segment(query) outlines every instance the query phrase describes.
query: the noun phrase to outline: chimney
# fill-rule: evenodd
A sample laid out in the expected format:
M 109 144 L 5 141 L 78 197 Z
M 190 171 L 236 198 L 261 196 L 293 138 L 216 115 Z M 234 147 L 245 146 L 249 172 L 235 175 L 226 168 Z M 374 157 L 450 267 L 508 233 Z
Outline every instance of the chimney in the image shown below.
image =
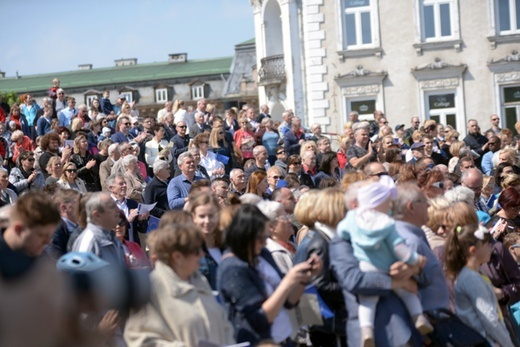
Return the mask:
M 81 70 L 92 70 L 93 65 L 91 64 L 80 64 L 79 66 L 78 64 L 78 69 Z
M 137 65 L 137 58 L 120 58 L 122 59 L 115 60 L 115 65 L 116 67 L 121 66 Z
M 168 57 L 168 62 L 171 63 L 183 63 L 187 62 L 187 53 L 179 53 L 175 54 L 169 54 Z

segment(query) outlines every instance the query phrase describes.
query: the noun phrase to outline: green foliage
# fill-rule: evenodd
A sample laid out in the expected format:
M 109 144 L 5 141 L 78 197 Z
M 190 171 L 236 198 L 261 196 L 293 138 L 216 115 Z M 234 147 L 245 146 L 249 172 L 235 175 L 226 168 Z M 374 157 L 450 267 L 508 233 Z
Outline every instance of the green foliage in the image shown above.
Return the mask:
M 2 100 L 10 106 L 14 103 L 17 102 L 19 102 L 19 98 L 17 94 L 14 92 L 3 92 L 2 95 Z

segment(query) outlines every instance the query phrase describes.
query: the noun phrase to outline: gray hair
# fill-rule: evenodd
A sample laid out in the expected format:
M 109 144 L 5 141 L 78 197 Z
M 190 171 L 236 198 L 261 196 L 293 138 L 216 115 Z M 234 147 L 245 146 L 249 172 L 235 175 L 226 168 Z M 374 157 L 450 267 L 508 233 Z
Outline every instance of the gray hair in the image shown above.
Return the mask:
M 466 187 L 461 186 L 457 186 L 452 189 L 446 192 L 444 196 L 452 203 L 459 202 L 459 201 L 464 202 L 471 206 L 475 205 L 474 204 L 474 199 L 475 193 L 470 189 Z
M 110 198 L 110 196 L 105 192 L 95 192 L 90 195 L 85 205 L 85 209 L 86 213 L 87 221 L 89 223 L 93 222 L 93 215 L 94 211 L 97 211 L 103 213 L 105 210 L 105 201 L 101 198 L 105 197 Z
M 0 172 L 4 172 L 9 175 L 9 174 L 8 170 L 3 167 L 0 167 Z
M 305 151 L 302 155 L 302 160 L 308 158 L 310 155 L 311 157 L 311 153 L 314 156 L 316 156 L 313 150 L 309 150 Z
M 166 161 L 162 160 L 156 160 L 153 165 L 153 172 L 155 176 L 160 170 L 161 170 L 165 168 L 169 167 L 169 165 Z
M 115 143 L 111 144 L 108 148 L 108 155 L 111 156 L 112 156 L 113 153 L 114 155 L 114 152 L 119 151 L 119 145 L 118 143 Z
M 113 174 L 108 177 L 107 178 L 105 182 L 105 186 L 108 187 L 112 186 L 114 183 L 116 179 L 116 178 L 120 178 L 126 181 L 126 179 L 123 174 L 117 173 L 118 174 Z
M 251 193 L 247 193 L 239 197 L 242 204 L 250 204 L 255 205 L 260 201 L 263 199 L 259 196 L 255 194 Z
M 260 200 L 256 205 L 260 210 L 270 221 L 274 221 L 283 210 L 284 212 L 284 208 L 282 204 L 278 202 L 274 201 L 264 200 Z
M 253 149 L 253 156 L 257 156 L 262 149 L 266 149 L 267 150 L 264 146 L 260 145 L 259 146 L 255 146 Z
M 177 163 L 179 167 L 183 165 L 184 161 L 188 158 L 190 158 L 194 160 L 193 155 L 189 152 L 182 152 L 184 153 L 180 154 L 177 160 Z
M 235 179 L 237 175 L 241 172 L 243 173 L 244 171 L 242 169 L 234 168 L 236 169 L 231 170 L 230 175 L 229 173 L 230 179 Z
M 417 184 L 409 182 L 399 184 L 397 187 L 398 193 L 397 199 L 393 203 L 392 211 L 393 213 L 393 218 L 398 219 L 403 218 L 407 210 L 407 203 L 413 201 L 417 201 L 422 191 L 420 189 Z
M 122 157 L 122 164 L 124 168 L 126 168 L 131 164 L 138 161 L 137 157 L 133 155 L 129 154 L 130 155 L 126 155 L 123 159 Z

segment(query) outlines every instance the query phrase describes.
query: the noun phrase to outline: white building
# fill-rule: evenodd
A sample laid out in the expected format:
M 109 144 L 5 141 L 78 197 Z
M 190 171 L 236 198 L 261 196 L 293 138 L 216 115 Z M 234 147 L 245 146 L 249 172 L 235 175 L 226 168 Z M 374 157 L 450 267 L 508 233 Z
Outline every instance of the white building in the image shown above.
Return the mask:
M 422 120 L 431 118 L 454 126 L 465 136 L 467 120 L 473 118 L 478 120 L 483 130 L 490 127 L 489 115 L 496 113 L 501 117 L 501 125 L 511 128 L 520 118 L 520 0 L 251 0 L 254 13 L 259 84 L 259 104 L 268 103 L 274 118 L 280 117 L 284 109 L 291 108 L 308 124 L 319 121 L 329 133 L 340 132 L 351 110 L 357 110 L 360 114 L 370 116 L 376 108 L 383 110 L 392 125 L 403 123 L 408 126 L 411 116 L 418 115 Z

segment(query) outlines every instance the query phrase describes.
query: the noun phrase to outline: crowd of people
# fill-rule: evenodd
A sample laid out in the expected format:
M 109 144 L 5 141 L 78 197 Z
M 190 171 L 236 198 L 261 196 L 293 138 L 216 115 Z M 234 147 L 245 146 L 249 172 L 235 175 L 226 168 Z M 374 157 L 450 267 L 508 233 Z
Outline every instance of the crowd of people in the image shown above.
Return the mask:
M 221 117 L 215 107 L 202 98 L 191 111 L 184 101 L 167 102 L 157 115 L 140 115 L 135 104 L 126 102 L 122 95 L 112 105 L 108 90 L 88 108 L 67 97 L 56 79 L 41 109 L 29 94 L 22 95 L 19 104 L 0 103 L 5 117 L 0 124 L 2 164 L 0 178 L 2 236 L 0 240 L 0 300 L 4 308 L 0 314 L 0 345 L 194 346 L 225 346 L 248 341 L 253 346 L 417 346 L 434 345 L 435 322 L 429 320 L 430 313 L 440 309 L 451 311 L 493 346 L 520 346 L 518 325 L 509 308 L 520 300 L 520 136 L 499 127 L 499 116 L 491 115 L 491 128 L 482 133 L 477 120 L 469 119 L 464 140 L 454 127 L 412 116 L 409 129 L 403 123 L 391 127 L 382 111 L 375 111 L 373 121 L 360 120 L 356 111 L 351 113 L 333 151 L 331 137 L 316 123 L 306 129 L 291 109 L 283 113 L 281 122 L 272 120 L 268 106 L 229 108 Z M 126 310 L 91 302 L 73 305 L 73 296 L 53 264 L 72 255 L 94 254 L 115 271 L 148 271 L 152 294 L 142 305 Z M 331 313 L 309 324 L 306 308 L 313 299 L 312 288 Z

